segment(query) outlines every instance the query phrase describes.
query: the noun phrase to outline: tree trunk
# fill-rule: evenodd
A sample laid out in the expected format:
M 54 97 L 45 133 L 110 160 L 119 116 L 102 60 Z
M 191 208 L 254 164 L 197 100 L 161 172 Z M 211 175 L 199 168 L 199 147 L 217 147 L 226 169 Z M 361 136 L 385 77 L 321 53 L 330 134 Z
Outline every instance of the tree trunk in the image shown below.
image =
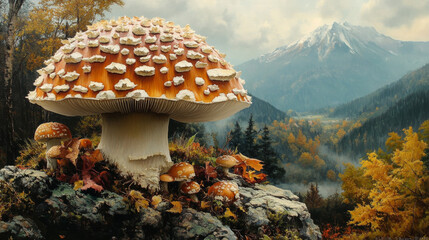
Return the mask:
M 5 49 L 5 58 L 4 79 L 5 83 L 4 84 L 5 88 L 6 108 L 7 134 L 6 152 L 7 154 L 7 164 L 13 164 L 16 155 L 15 151 L 15 129 L 14 122 L 13 95 L 13 60 L 15 40 L 15 27 L 19 10 L 20 10 L 25 0 L 9 0 L 9 6 L 7 23 L 7 27 Z

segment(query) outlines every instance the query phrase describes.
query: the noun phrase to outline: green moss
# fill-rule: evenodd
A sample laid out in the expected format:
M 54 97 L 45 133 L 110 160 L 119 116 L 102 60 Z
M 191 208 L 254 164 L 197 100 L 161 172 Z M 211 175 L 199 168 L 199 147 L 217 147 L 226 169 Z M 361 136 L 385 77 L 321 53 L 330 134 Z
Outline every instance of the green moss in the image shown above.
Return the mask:
M 46 144 L 38 142 L 35 141 L 31 139 L 26 139 L 25 144 L 21 146 L 21 150 L 19 151 L 19 155 L 16 160 L 16 165 L 30 168 L 37 169 L 41 168 L 44 164 L 46 160 L 45 161 Z
M 24 212 L 28 209 L 33 208 L 34 202 L 30 199 L 26 193 L 22 192 L 18 192 L 12 187 L 10 183 L 6 182 L 7 181 L 0 180 L 0 220 L 6 217 L 12 216 L 18 212 Z

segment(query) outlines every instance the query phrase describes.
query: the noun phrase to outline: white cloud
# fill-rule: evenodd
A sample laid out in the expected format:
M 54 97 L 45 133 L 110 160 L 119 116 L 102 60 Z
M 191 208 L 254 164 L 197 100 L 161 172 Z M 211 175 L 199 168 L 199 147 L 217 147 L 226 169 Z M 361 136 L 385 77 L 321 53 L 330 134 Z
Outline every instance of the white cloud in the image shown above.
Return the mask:
M 251 59 L 297 40 L 323 24 L 330 24 L 334 21 L 342 22 L 347 21 L 355 25 L 373 26 L 382 33 L 403 40 L 429 40 L 428 30 L 429 22 L 427 15 L 429 2 L 418 0 L 400 0 L 396 1 L 382 0 L 308 0 L 304 1 L 298 0 L 154 0 L 150 1 L 132 0 L 125 0 L 125 7 L 114 7 L 108 17 L 117 17 L 125 15 L 129 16 L 162 17 L 182 26 L 188 24 L 199 34 L 207 37 L 207 42 L 228 55 L 227 60 L 235 64 Z

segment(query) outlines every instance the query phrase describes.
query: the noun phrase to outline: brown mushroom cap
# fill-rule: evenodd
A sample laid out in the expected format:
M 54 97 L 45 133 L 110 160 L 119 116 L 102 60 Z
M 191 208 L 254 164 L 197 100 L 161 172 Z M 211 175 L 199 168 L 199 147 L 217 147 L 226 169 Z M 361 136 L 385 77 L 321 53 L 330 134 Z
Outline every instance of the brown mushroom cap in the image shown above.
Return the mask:
M 195 175 L 194 167 L 190 164 L 186 162 L 180 162 L 182 163 L 177 163 L 175 164 L 169 169 L 168 174 L 169 175 L 174 178 L 175 181 L 181 181 L 190 179 L 194 177 Z
M 224 156 L 219 156 L 216 160 L 216 164 L 224 168 L 230 168 L 238 164 L 238 163 L 237 159 L 230 155 L 222 155 Z
M 193 181 L 189 181 L 191 182 L 185 182 L 185 183 L 181 185 L 180 190 L 182 193 L 187 194 L 195 194 L 199 192 L 200 190 L 200 186 L 197 182 Z
M 69 129 L 66 125 L 60 123 L 54 122 L 47 122 L 49 123 L 44 123 L 38 126 L 38 127 L 35 132 L 34 139 L 39 142 L 45 142 L 52 139 L 58 139 L 62 140 L 71 139 L 71 133 Z
M 226 181 L 221 181 L 212 185 L 208 190 L 208 196 L 212 197 L 216 200 L 219 200 L 225 202 L 230 202 L 234 201 L 239 198 L 239 189 L 237 184 L 232 182 Z
M 78 33 L 74 38 L 64 41 L 64 44 L 50 60 L 46 61 L 47 66 L 39 71 L 41 75 L 35 82 L 36 90 L 29 93 L 28 99 L 50 111 L 69 116 L 80 116 L 116 112 L 152 112 L 170 115 L 173 119 L 184 122 L 213 121 L 227 117 L 250 105 L 251 100 L 243 86 L 239 75 L 217 50 L 207 44 L 204 37 L 198 35 L 188 26 L 183 28 L 159 18 L 147 19 L 143 17 L 131 19 L 124 17 L 116 21 L 102 21 L 90 26 L 88 31 Z

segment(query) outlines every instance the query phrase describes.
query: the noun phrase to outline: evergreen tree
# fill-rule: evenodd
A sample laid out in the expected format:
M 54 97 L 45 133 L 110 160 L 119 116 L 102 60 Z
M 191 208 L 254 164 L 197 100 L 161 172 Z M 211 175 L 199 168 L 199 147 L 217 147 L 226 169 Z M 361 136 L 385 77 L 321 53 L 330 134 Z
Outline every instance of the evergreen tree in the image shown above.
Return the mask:
M 230 149 L 236 149 L 239 151 L 237 152 L 242 152 L 243 139 L 243 135 L 241 130 L 241 126 L 239 125 L 238 121 L 236 121 L 234 127 L 234 128 L 231 132 L 231 138 L 228 144 Z
M 265 125 L 263 129 L 262 137 L 258 144 L 259 153 L 257 158 L 263 161 L 264 165 L 263 172 L 267 174 L 271 181 L 276 182 L 281 181 L 285 174 L 285 170 L 279 165 L 280 161 L 279 160 L 278 155 L 272 146 L 272 141 L 270 137 L 270 133 L 268 127 Z
M 248 122 L 248 126 L 245 131 L 243 145 L 241 149 L 243 154 L 250 157 L 257 157 L 258 153 L 258 151 L 256 145 L 256 140 L 257 132 L 254 128 L 254 126 L 253 115 L 251 114 Z

